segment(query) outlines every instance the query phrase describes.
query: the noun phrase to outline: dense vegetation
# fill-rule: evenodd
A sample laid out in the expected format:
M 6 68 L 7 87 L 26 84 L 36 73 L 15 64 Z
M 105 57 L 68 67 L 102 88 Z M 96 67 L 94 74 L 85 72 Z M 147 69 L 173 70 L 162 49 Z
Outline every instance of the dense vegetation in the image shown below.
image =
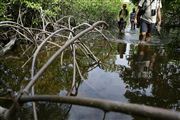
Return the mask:
M 118 12 L 122 3 L 121 0 L 112 0 L 114 1 L 108 0 L 35 0 L 0 0 L 0 20 L 12 20 L 16 22 L 19 18 L 18 18 L 20 13 L 22 17 L 22 21 L 26 26 L 39 25 L 40 21 L 39 18 L 40 18 L 42 14 L 40 13 L 44 13 L 45 17 L 46 17 L 51 20 L 56 20 L 62 17 L 62 16 L 71 15 L 75 16 L 76 18 L 79 22 L 86 21 L 91 22 L 99 20 L 104 20 L 109 23 L 114 23 L 117 19 Z M 162 0 L 163 6 L 163 13 L 165 20 L 164 18 L 164 23 L 174 25 L 179 25 L 180 23 L 179 18 L 180 20 L 179 9 L 180 1 L 176 0 Z M 136 5 L 137 5 L 137 0 L 130 0 Z M 132 6 L 130 3 L 129 8 Z
M 47 19 L 56 20 L 62 17 L 62 16 L 71 15 L 75 16 L 78 20 L 79 21 L 85 21 L 83 20 L 94 22 L 92 21 L 103 20 L 108 21 L 109 23 L 114 21 L 118 13 L 120 6 L 120 1 L 118 0 L 112 0 L 114 1 L 108 0 L 90 0 L 92 1 L 84 0 L 35 0 L 1 0 L 0 5 L 0 20 L 10 20 L 17 21 L 20 13 L 22 17 L 22 22 L 27 26 L 35 25 L 39 25 L 41 15 L 42 11 Z
M 164 15 L 166 19 L 167 17 L 167 23 L 173 25 L 180 25 L 180 13 L 179 15 L 180 11 L 179 7 L 180 5 L 180 1 L 178 0 L 164 0 L 164 6 L 163 11 L 164 9 Z

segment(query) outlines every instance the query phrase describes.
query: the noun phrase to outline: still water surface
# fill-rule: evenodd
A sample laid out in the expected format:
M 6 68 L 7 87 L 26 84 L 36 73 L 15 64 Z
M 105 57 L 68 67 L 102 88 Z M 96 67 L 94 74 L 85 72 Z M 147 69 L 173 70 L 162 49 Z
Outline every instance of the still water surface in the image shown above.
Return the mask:
M 173 39 L 169 44 L 163 45 L 158 43 L 158 45 L 150 45 L 134 44 L 131 38 L 135 39 L 132 33 L 125 33 L 126 42 L 122 42 L 121 39 L 113 41 L 111 40 L 112 48 L 104 46 L 104 41 L 92 41 L 88 43 L 97 57 L 101 59 L 103 65 L 94 67 L 88 67 L 86 62 L 81 61 L 80 63 L 85 77 L 85 80 L 78 83 L 77 92 L 77 97 L 85 97 L 105 99 L 127 103 L 133 103 L 142 104 L 170 109 L 180 111 L 180 55 L 178 50 L 180 46 L 177 44 L 179 37 L 177 30 L 176 32 L 172 31 Z M 73 105 L 62 104 L 46 103 L 42 102 L 37 104 L 38 118 L 41 120 L 65 120 L 106 120 L 145 120 L 148 118 L 143 118 L 136 116 L 110 112 L 106 113 L 101 110 L 92 108 Z M 36 87 L 36 94 L 49 94 L 66 95 L 71 86 L 72 72 L 72 64 L 68 63 L 61 66 L 56 62 L 50 67 L 48 72 L 40 79 L 45 82 L 40 82 Z M 25 61 L 16 56 L 15 57 L 13 52 L 8 54 L 3 58 L 0 59 L 0 70 L 1 80 L 7 83 L 13 90 L 18 91 L 22 86 L 28 82 L 29 76 L 29 70 L 28 66 L 22 69 L 21 67 Z M 29 103 L 24 105 L 24 109 L 20 112 L 24 114 L 19 118 L 29 120 L 33 119 L 31 104 Z M 2 83 L 1 90 L 1 96 L 5 96 L 3 89 L 4 87 Z M 8 106 L 8 104 L 2 101 L 0 104 L 3 106 Z M 41 54 L 42 58 L 48 54 Z

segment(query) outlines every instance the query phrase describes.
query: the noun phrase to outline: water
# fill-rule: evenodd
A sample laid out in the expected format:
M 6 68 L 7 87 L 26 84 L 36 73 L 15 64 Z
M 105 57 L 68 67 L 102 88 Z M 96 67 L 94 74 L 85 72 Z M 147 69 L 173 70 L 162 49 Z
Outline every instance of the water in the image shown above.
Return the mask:
M 93 52 L 102 62 L 101 66 L 91 65 L 92 61 L 88 59 L 81 54 L 78 54 L 79 65 L 85 79 L 83 82 L 78 75 L 77 79 L 77 89 L 73 93 L 79 97 L 84 97 L 97 98 L 118 101 L 125 103 L 133 103 L 142 104 L 164 108 L 180 111 L 180 55 L 178 50 L 180 46 L 177 44 L 179 37 L 176 30 L 171 30 L 171 36 L 173 36 L 172 41 L 168 44 L 163 45 L 156 42 L 152 44 L 148 45 L 137 44 L 138 40 L 134 41 L 133 39 L 136 39 L 137 35 L 130 32 L 125 33 L 126 42 L 122 42 L 122 38 L 111 41 L 112 49 L 107 43 L 102 40 L 86 40 L 86 44 L 89 44 L 90 48 Z M 106 113 L 103 111 L 98 109 L 73 105 L 40 102 L 37 105 L 38 118 L 41 120 L 65 120 L 104 120 L 146 120 L 147 118 L 119 113 L 110 112 Z M 36 94 L 49 94 L 65 96 L 68 92 L 70 90 L 72 77 L 72 68 L 71 57 L 67 51 L 67 56 L 65 56 L 63 65 L 60 65 L 60 61 L 54 62 L 40 79 L 35 88 Z M 23 68 L 22 67 L 27 59 L 26 57 L 21 57 L 19 51 L 14 52 L 10 52 L 2 58 L 0 58 L 0 64 L 1 96 L 6 96 L 6 88 L 9 87 L 17 92 L 22 87 L 26 85 L 30 77 L 29 72 L 30 63 Z M 33 119 L 32 112 L 32 108 L 30 103 L 24 105 L 20 117 L 22 120 L 26 119 L 29 120 Z M 44 52 L 39 55 L 38 64 L 41 64 L 36 68 L 39 68 L 45 61 L 48 57 L 46 57 L 49 53 Z M 3 101 L 0 104 L 2 106 L 9 106 L 10 104 Z M 168 40 L 164 40 L 166 44 Z

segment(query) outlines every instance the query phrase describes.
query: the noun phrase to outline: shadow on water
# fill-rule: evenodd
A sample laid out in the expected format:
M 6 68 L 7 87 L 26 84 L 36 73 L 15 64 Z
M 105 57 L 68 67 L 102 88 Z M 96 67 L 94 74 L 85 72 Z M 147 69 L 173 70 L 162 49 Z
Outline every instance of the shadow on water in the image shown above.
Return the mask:
M 171 41 L 165 40 L 161 43 L 169 43 L 164 45 L 154 39 L 153 44 L 139 44 L 137 38 L 137 31 L 131 32 L 127 32 L 120 38 L 112 41 L 112 48 L 108 47 L 102 40 L 94 41 L 87 40 L 86 43 L 97 57 L 101 59 L 101 66 L 90 64 L 92 61 L 87 60 L 79 53 L 79 60 L 82 73 L 86 80 L 81 81 L 80 77 L 77 77 L 77 87 L 73 92 L 75 96 L 82 97 L 98 98 L 118 101 L 128 103 L 134 103 L 148 105 L 180 111 L 180 55 L 178 51 L 180 47 L 179 42 L 179 30 L 169 30 L 168 28 L 167 32 L 171 33 Z M 67 119 L 68 120 L 99 120 L 103 119 L 110 120 L 115 120 L 119 119 L 124 120 L 145 120 L 148 118 L 142 118 L 137 116 L 111 112 L 107 113 L 101 110 L 97 109 L 72 105 L 48 103 L 41 102 L 37 104 L 38 116 L 40 120 L 58 119 L 61 120 Z M 43 76 L 36 86 L 36 94 L 54 94 L 63 96 L 67 95 L 71 87 L 72 74 L 72 64 L 70 63 L 71 59 L 67 56 L 65 58 L 64 64 L 61 66 L 59 61 L 54 62 Z M 9 87 L 15 91 L 17 91 L 27 83 L 29 79 L 29 70 L 28 66 L 22 69 L 22 65 L 26 61 L 12 56 L 10 52 L 6 57 L 0 59 L 0 74 L 1 96 L 6 96 L 7 88 Z M 29 102 L 23 108 L 20 115 L 20 119 L 32 119 L 32 106 Z M 39 56 L 38 62 L 42 63 L 47 54 L 43 53 Z M 0 104 L 7 107 L 9 104 L 2 101 Z M 126 40 L 122 42 L 123 39 L 127 39 Z

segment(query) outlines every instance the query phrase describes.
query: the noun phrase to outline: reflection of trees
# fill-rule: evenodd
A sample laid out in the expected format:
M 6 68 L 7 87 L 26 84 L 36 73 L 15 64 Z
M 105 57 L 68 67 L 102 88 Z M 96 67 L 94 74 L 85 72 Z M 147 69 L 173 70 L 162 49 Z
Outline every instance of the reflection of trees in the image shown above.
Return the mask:
M 98 55 L 96 56 L 99 56 L 101 62 L 100 67 L 102 69 L 106 71 L 110 71 L 111 72 L 116 70 L 116 65 L 114 63 L 115 59 L 116 59 L 114 55 L 115 54 L 114 52 L 116 51 L 116 47 L 112 47 L 106 45 L 101 42 L 99 46 L 96 46 L 95 50 L 95 52 L 96 50 L 95 55 L 97 51 L 97 53 Z M 117 43 L 112 43 L 113 46 L 115 46 L 113 45 Z
M 73 73 L 72 70 L 73 70 L 73 66 L 71 62 L 71 56 L 69 56 L 68 50 L 65 56 L 64 55 L 64 59 L 63 66 L 62 64 L 61 66 L 60 59 L 56 60 L 49 68 L 41 78 L 43 80 L 38 81 L 36 86 L 37 88 L 36 90 L 38 94 L 42 93 L 51 94 L 55 94 L 59 93 L 60 90 L 62 90 L 66 89 L 67 91 L 70 90 L 71 86 L 72 78 L 71 78 Z M 25 59 L 9 59 L 5 60 L 1 60 L 2 62 L 2 64 L 0 66 L 0 71 L 1 79 L 2 79 L 10 85 L 13 90 L 18 90 L 23 86 L 19 86 L 24 84 L 19 83 L 23 80 L 29 80 L 28 68 L 26 68 L 22 69 L 21 67 L 23 62 L 27 60 Z M 88 58 L 82 56 L 78 56 L 77 58 L 77 62 L 80 64 L 80 68 L 83 75 L 86 79 L 87 73 L 87 72 L 91 64 L 95 61 L 91 61 L 87 59 Z M 44 53 L 39 54 L 39 58 L 38 60 L 39 66 L 36 67 L 38 67 L 42 65 L 46 60 L 48 57 L 48 56 L 45 51 Z M 78 81 L 82 80 L 81 79 L 80 76 L 76 75 Z M 26 81 L 22 81 L 22 83 L 26 83 Z M 49 87 L 44 87 L 47 86 Z
M 180 110 L 180 106 L 179 102 L 180 96 L 180 83 L 179 81 L 180 65 L 177 57 L 174 57 L 174 50 L 168 51 L 170 48 L 166 46 L 144 46 L 138 45 L 137 47 L 133 46 L 133 52 L 127 58 L 129 62 L 130 68 L 128 68 L 124 66 L 120 66 L 121 73 L 120 74 L 126 84 L 127 92 L 126 90 L 125 97 L 128 98 L 130 103 L 136 103 L 167 108 L 176 110 Z M 134 120 L 140 120 L 145 118 L 140 118 L 136 116 L 134 116 Z
M 123 72 L 126 74 L 122 76 L 128 77 L 126 76 L 131 77 L 138 79 L 144 78 L 145 79 L 150 79 L 151 77 L 151 73 L 153 69 L 154 62 L 156 58 L 156 53 L 149 47 L 151 46 L 139 44 L 132 55 L 129 55 L 128 59 L 129 63 L 129 64 L 131 67 L 131 69 L 125 68 L 125 70 Z
M 72 79 L 71 77 L 73 73 L 72 72 L 72 66 L 68 61 L 70 60 L 70 56 L 66 58 L 63 66 L 60 66 L 59 60 L 55 61 L 49 68 L 41 78 L 42 80 L 38 81 L 35 87 L 36 87 L 36 93 L 39 94 L 61 94 L 61 90 L 67 92 L 64 94 L 68 94 L 69 91 L 70 93 L 71 87 Z M 29 81 L 29 73 L 27 68 L 22 69 L 21 67 L 23 62 L 27 60 L 25 59 L 10 59 L 8 58 L 4 60 L 1 60 L 2 64 L 0 64 L 0 86 L 2 91 L 0 91 L 1 96 L 7 95 L 7 91 L 8 89 L 6 85 L 15 92 L 19 90 L 24 84 L 25 83 Z M 39 103 L 37 107 L 37 111 L 40 119 L 48 119 L 46 120 L 53 119 L 66 119 L 63 117 L 67 117 L 67 115 L 71 107 L 71 105 L 63 104 L 57 104 L 43 103 L 45 104 Z M 32 106 L 33 105 L 29 104 L 24 106 L 20 113 L 24 113 L 25 114 L 20 114 L 21 119 L 31 119 L 32 117 Z M 41 64 L 46 59 L 47 55 L 43 55 L 45 54 L 43 53 L 38 57 L 41 58 L 37 61 Z M 77 77 L 77 83 L 76 87 L 77 87 L 79 87 L 81 80 L 79 76 L 75 76 Z M 84 75 L 88 73 L 84 71 L 87 71 L 88 67 L 86 67 L 82 69 Z M 8 105 L 10 103 L 1 102 L 4 106 Z M 76 88 L 76 93 L 78 90 L 78 88 Z M 22 80 L 26 80 L 27 81 L 22 81 Z
M 149 105 L 179 109 L 178 101 L 179 97 L 179 87 L 178 83 L 179 74 L 178 76 L 179 70 L 179 63 L 175 60 L 169 60 L 166 55 L 166 51 L 164 52 L 164 48 L 157 48 L 149 46 L 143 46 L 139 45 L 137 48 L 137 51 L 128 58 L 131 68 L 126 68 L 125 66 L 121 67 L 122 74 L 121 76 L 123 77 L 128 89 L 125 94 L 126 97 L 129 98 L 130 102 L 143 103 Z M 44 81 L 38 81 L 35 87 L 37 87 L 36 92 L 37 94 L 44 93 L 52 94 L 56 94 L 62 91 L 69 92 L 71 88 L 71 84 L 72 80 L 71 79 L 73 68 L 71 62 L 68 62 L 72 60 L 69 55 L 69 51 L 65 51 L 68 53 L 64 57 L 64 62 L 60 67 L 58 59 L 52 65 L 41 79 Z M 87 75 L 87 70 L 90 68 L 89 65 L 93 64 L 93 60 L 89 60 L 80 55 L 77 59 L 78 64 L 80 64 L 83 75 Z M 97 54 L 102 56 L 102 58 L 108 54 L 107 49 L 104 50 L 105 52 L 101 54 L 98 50 L 102 48 L 102 44 L 101 47 L 97 47 L 92 46 L 97 52 Z M 78 88 L 81 83 L 81 80 L 79 76 L 76 76 L 77 81 L 75 92 L 73 92 L 73 96 L 77 94 Z M 38 64 L 43 63 L 46 58 L 44 58 L 44 54 L 40 54 L 38 60 Z M 119 45 L 118 48 L 120 54 L 123 54 L 124 52 L 125 45 Z M 152 74 L 150 77 L 143 73 L 144 71 Z M 114 61 L 110 56 L 110 60 L 107 62 L 110 62 L 110 66 L 113 65 L 111 62 Z M 106 69 L 114 71 L 115 66 L 110 69 Z M 146 94 L 150 88 L 151 94 Z M 24 74 L 22 73 L 17 71 L 17 75 Z M 12 69 L 8 74 L 14 73 Z M 7 66 L 13 63 L 9 64 L 6 60 Z M 55 110 L 59 108 L 54 107 Z M 19 66 L 18 64 L 14 69 Z M 4 67 L 3 70 L 7 70 Z M 2 73 L 5 71 L 1 71 Z M 174 97 L 173 92 L 175 95 Z M 7 79 L 8 82 L 8 76 Z
M 68 113 L 71 108 L 72 105 L 64 104 L 57 104 L 49 103 L 39 102 L 41 103 L 37 103 L 37 109 L 38 107 L 37 112 L 40 120 L 41 119 L 43 118 L 43 120 L 55 120 L 55 119 L 59 120 L 63 120 L 68 119 Z M 21 113 L 25 113 L 20 115 L 21 119 L 26 120 L 34 119 L 32 117 L 32 111 L 31 106 L 26 105 L 21 111 Z
M 0 64 L 0 77 L 1 75 L 0 79 L 1 83 L 0 85 L 2 88 L 0 89 L 11 89 L 16 92 L 17 91 L 21 88 L 20 84 L 24 85 L 23 84 L 22 78 L 23 79 L 27 80 L 28 78 L 28 71 L 25 71 L 20 68 L 20 65 L 22 61 L 14 59 L 4 59 L 6 60 L 2 60 Z M 17 64 L 13 64 L 15 63 L 16 62 L 16 63 Z M 20 62 L 17 62 L 16 61 L 18 61 Z
M 149 46 L 137 46 L 134 50 L 133 54 L 128 57 L 128 58 L 131 68 L 122 67 L 122 69 L 121 76 L 126 84 L 128 90 L 126 91 L 125 95 L 129 100 L 130 102 L 135 103 L 145 104 L 147 105 L 156 106 L 173 109 L 178 110 L 179 110 L 180 106 L 179 102 L 180 96 L 180 91 L 179 72 L 180 74 L 179 62 L 172 57 L 170 56 L 173 56 L 173 52 L 169 53 L 167 53 L 166 49 L 168 48 L 164 47 L 154 46 L 155 47 Z
M 72 89 L 72 84 L 73 68 L 71 50 L 66 50 L 63 59 L 63 64 L 61 64 L 60 58 L 53 62 L 53 63 L 43 75 L 37 83 L 36 82 L 35 89 L 35 93 L 38 94 L 46 94 L 71 95 L 75 96 L 77 95 L 79 86 L 82 82 L 80 75 L 76 75 L 76 82 L 74 87 Z M 1 76 L 2 74 L 1 78 L 5 80 L 6 83 L 10 83 L 11 88 L 15 87 L 17 92 L 26 82 L 29 82 L 28 66 L 27 64 L 27 68 L 22 69 L 21 67 L 25 60 L 27 59 L 14 59 L 12 63 L 12 59 L 8 59 L 10 60 L 0 60 L 4 62 L 3 63 L 0 72 Z M 77 63 L 79 64 L 79 68 L 84 78 L 85 77 L 86 79 L 88 71 L 93 65 L 97 64 L 99 63 L 95 63 L 95 61 L 88 58 L 89 57 L 84 57 L 84 56 L 80 50 L 78 48 L 77 53 Z M 55 51 L 51 50 L 53 51 L 42 51 L 38 56 L 36 70 L 37 70 L 45 63 L 48 58 L 48 56 L 52 54 Z M 45 109 L 51 109 L 43 112 L 48 112 L 48 114 L 52 113 L 51 118 L 55 114 L 57 110 L 61 111 L 61 113 L 65 111 L 70 111 L 68 110 L 72 107 L 66 107 L 70 105 L 64 105 L 64 109 L 60 109 L 62 108 L 61 106 L 55 107 L 54 107 L 50 105 L 49 106 L 45 106 Z M 91 46 L 94 54 L 99 55 L 104 59 L 107 55 L 105 54 L 101 54 L 102 47 L 97 47 Z M 23 117 L 27 117 L 31 115 L 28 113 Z M 38 112 L 44 111 L 39 109 L 40 106 L 38 106 Z M 57 118 L 59 117 L 63 118 L 65 116 L 58 115 Z M 105 51 L 110 50 L 105 48 Z M 25 72 L 18 72 L 20 71 L 27 71 Z M 104 45 L 100 44 L 100 45 L 105 47 Z M 47 120 L 49 117 L 51 116 L 47 116 Z M 26 80 L 27 81 L 22 81 L 22 80 Z M 7 74 L 3 73 L 7 72 Z M 32 107 L 31 105 L 28 107 Z M 42 118 L 44 119 L 44 115 Z M 98 42 L 101 43 L 103 42 Z M 108 53 L 110 52 L 105 52 Z
M 40 103 L 42 104 L 38 104 L 39 112 L 38 110 L 38 115 L 40 115 L 39 117 L 44 119 L 45 120 L 49 120 L 54 119 L 63 120 L 68 118 L 68 114 L 70 110 L 72 105 L 64 104 L 57 104 L 47 103 L 49 104 L 45 103 Z M 47 116 L 44 116 L 44 113 L 49 113 L 45 115 Z

